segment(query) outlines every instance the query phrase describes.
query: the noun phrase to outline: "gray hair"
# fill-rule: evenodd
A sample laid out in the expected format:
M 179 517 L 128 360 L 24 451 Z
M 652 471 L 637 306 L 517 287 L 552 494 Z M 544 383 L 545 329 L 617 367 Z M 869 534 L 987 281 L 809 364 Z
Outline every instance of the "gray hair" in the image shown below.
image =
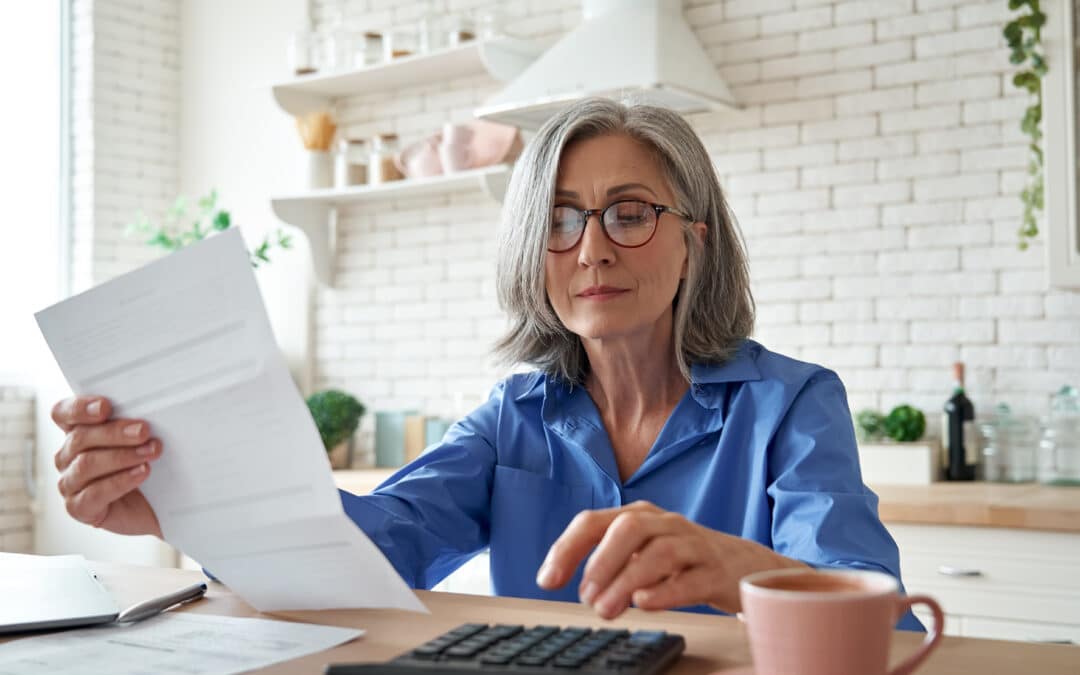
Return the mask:
M 688 252 L 688 271 L 675 296 L 673 339 L 679 368 L 689 382 L 691 363 L 724 363 L 753 330 L 755 306 L 750 289 L 747 259 L 741 234 L 725 200 L 711 160 L 699 137 L 682 117 L 669 109 L 643 104 L 625 104 L 603 98 L 588 98 L 565 108 L 544 124 L 514 167 L 504 204 L 498 238 L 496 281 L 499 304 L 508 315 L 511 326 L 495 345 L 496 358 L 504 364 L 526 363 L 574 384 L 583 384 L 589 364 L 579 337 L 562 324 L 547 298 L 545 282 L 545 257 L 559 161 L 563 150 L 574 141 L 618 133 L 637 140 L 653 151 L 676 197 L 676 207 L 707 226 L 703 245 L 688 222 L 683 229 Z

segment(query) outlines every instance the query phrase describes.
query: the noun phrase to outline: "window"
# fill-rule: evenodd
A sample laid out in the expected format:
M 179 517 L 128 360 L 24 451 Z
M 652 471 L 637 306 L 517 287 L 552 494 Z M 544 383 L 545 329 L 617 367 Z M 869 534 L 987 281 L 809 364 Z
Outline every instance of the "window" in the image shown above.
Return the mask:
M 0 385 L 36 386 L 44 369 L 55 369 L 32 313 L 58 300 L 62 295 L 64 282 L 61 276 L 66 224 L 66 189 L 62 126 L 63 76 L 62 49 L 65 39 L 62 29 L 68 12 L 65 0 L 0 3 L 0 62 L 13 66 L 5 69 L 5 105 L 0 108 L 0 128 L 5 131 L 4 150 L 0 155 L 0 193 L 5 195 L 0 231 L 0 363 Z
M 1080 288 L 1080 211 L 1078 207 L 1078 163 L 1079 157 L 1077 141 L 1080 136 L 1080 120 L 1076 117 L 1080 106 L 1080 71 L 1076 68 L 1080 60 L 1080 26 L 1080 0 L 1054 0 L 1046 6 L 1047 22 L 1043 34 L 1048 70 L 1043 82 L 1043 98 L 1045 170 L 1046 243 L 1050 284 L 1055 287 Z

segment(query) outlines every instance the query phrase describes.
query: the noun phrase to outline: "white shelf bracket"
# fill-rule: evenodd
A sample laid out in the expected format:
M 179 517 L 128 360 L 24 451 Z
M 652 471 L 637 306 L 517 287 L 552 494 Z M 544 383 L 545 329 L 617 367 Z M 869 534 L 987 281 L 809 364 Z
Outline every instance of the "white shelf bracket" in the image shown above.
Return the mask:
M 308 239 L 315 274 L 318 281 L 327 286 L 333 286 L 333 281 L 337 247 L 337 206 L 329 203 L 298 202 L 274 199 L 271 204 L 275 214 L 280 220 L 300 228 Z
M 507 82 L 518 76 L 530 65 L 535 61 L 541 50 L 534 45 L 516 40 L 503 38 L 496 38 L 479 44 L 479 54 L 481 62 L 487 72 L 493 77 L 501 82 Z

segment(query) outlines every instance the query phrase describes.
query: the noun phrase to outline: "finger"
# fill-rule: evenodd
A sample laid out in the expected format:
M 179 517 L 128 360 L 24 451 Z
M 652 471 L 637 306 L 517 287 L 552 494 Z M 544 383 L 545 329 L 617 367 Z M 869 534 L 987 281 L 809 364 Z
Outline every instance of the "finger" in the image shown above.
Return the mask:
M 613 618 L 629 607 L 634 593 L 641 589 L 652 587 L 666 579 L 672 579 L 699 561 L 698 549 L 693 539 L 685 536 L 665 534 L 652 539 L 618 572 L 614 579 L 595 596 L 593 607 L 602 618 L 609 619 Z
M 157 439 L 152 439 L 134 448 L 114 448 L 85 451 L 76 456 L 67 469 L 61 476 L 58 482 L 59 491 L 64 497 L 73 496 L 92 482 L 101 478 L 157 458 L 161 449 L 161 442 Z
M 579 512 L 551 547 L 537 574 L 537 582 L 540 587 L 547 589 L 561 588 L 568 581 L 579 564 L 601 539 L 611 523 L 625 507 L 583 511 Z
M 146 442 L 150 436 L 149 426 L 144 420 L 118 419 L 98 424 L 77 424 L 69 431 L 61 448 L 56 454 L 55 463 L 58 470 L 63 471 L 67 468 L 79 453 L 92 448 L 102 448 L 136 446 Z
M 108 419 L 112 411 L 111 405 L 107 398 L 95 396 L 72 397 L 59 401 L 53 407 L 51 413 L 52 420 L 65 432 L 70 431 L 72 427 L 78 424 L 94 424 L 102 422 Z
M 629 509 L 618 515 L 613 521 L 585 567 L 579 595 L 584 602 L 590 605 L 600 592 L 604 591 L 629 563 L 633 554 L 644 549 L 653 538 L 683 532 L 683 519 L 676 514 L 638 509 Z
M 632 601 L 637 607 L 647 610 L 663 610 L 706 603 L 710 597 L 710 591 L 717 586 L 717 570 L 702 566 L 690 568 L 667 578 L 648 588 L 639 588 L 632 593 Z
M 106 519 L 111 504 L 137 488 L 148 477 L 150 470 L 149 463 L 142 463 L 135 467 L 118 472 L 90 483 L 86 488 L 67 499 L 65 503 L 68 512 L 75 520 L 97 527 Z
M 662 513 L 661 509 L 646 501 L 638 501 L 626 506 L 580 512 L 571 522 L 563 533 L 552 545 L 537 575 L 537 582 L 540 587 L 549 589 L 560 588 L 569 580 L 580 563 L 603 538 L 610 524 L 621 514 L 627 512 L 639 512 Z

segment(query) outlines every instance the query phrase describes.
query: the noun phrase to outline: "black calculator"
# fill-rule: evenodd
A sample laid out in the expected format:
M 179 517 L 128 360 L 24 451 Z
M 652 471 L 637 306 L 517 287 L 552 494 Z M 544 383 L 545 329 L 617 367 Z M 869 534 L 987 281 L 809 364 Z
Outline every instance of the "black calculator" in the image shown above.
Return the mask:
M 332 664 L 325 669 L 325 675 L 461 675 L 466 672 L 492 675 L 658 675 L 675 662 L 685 649 L 685 641 L 682 636 L 661 631 L 631 631 L 623 629 L 593 629 L 581 627 L 532 626 L 470 623 L 458 627 L 431 640 L 388 662 L 359 664 Z

